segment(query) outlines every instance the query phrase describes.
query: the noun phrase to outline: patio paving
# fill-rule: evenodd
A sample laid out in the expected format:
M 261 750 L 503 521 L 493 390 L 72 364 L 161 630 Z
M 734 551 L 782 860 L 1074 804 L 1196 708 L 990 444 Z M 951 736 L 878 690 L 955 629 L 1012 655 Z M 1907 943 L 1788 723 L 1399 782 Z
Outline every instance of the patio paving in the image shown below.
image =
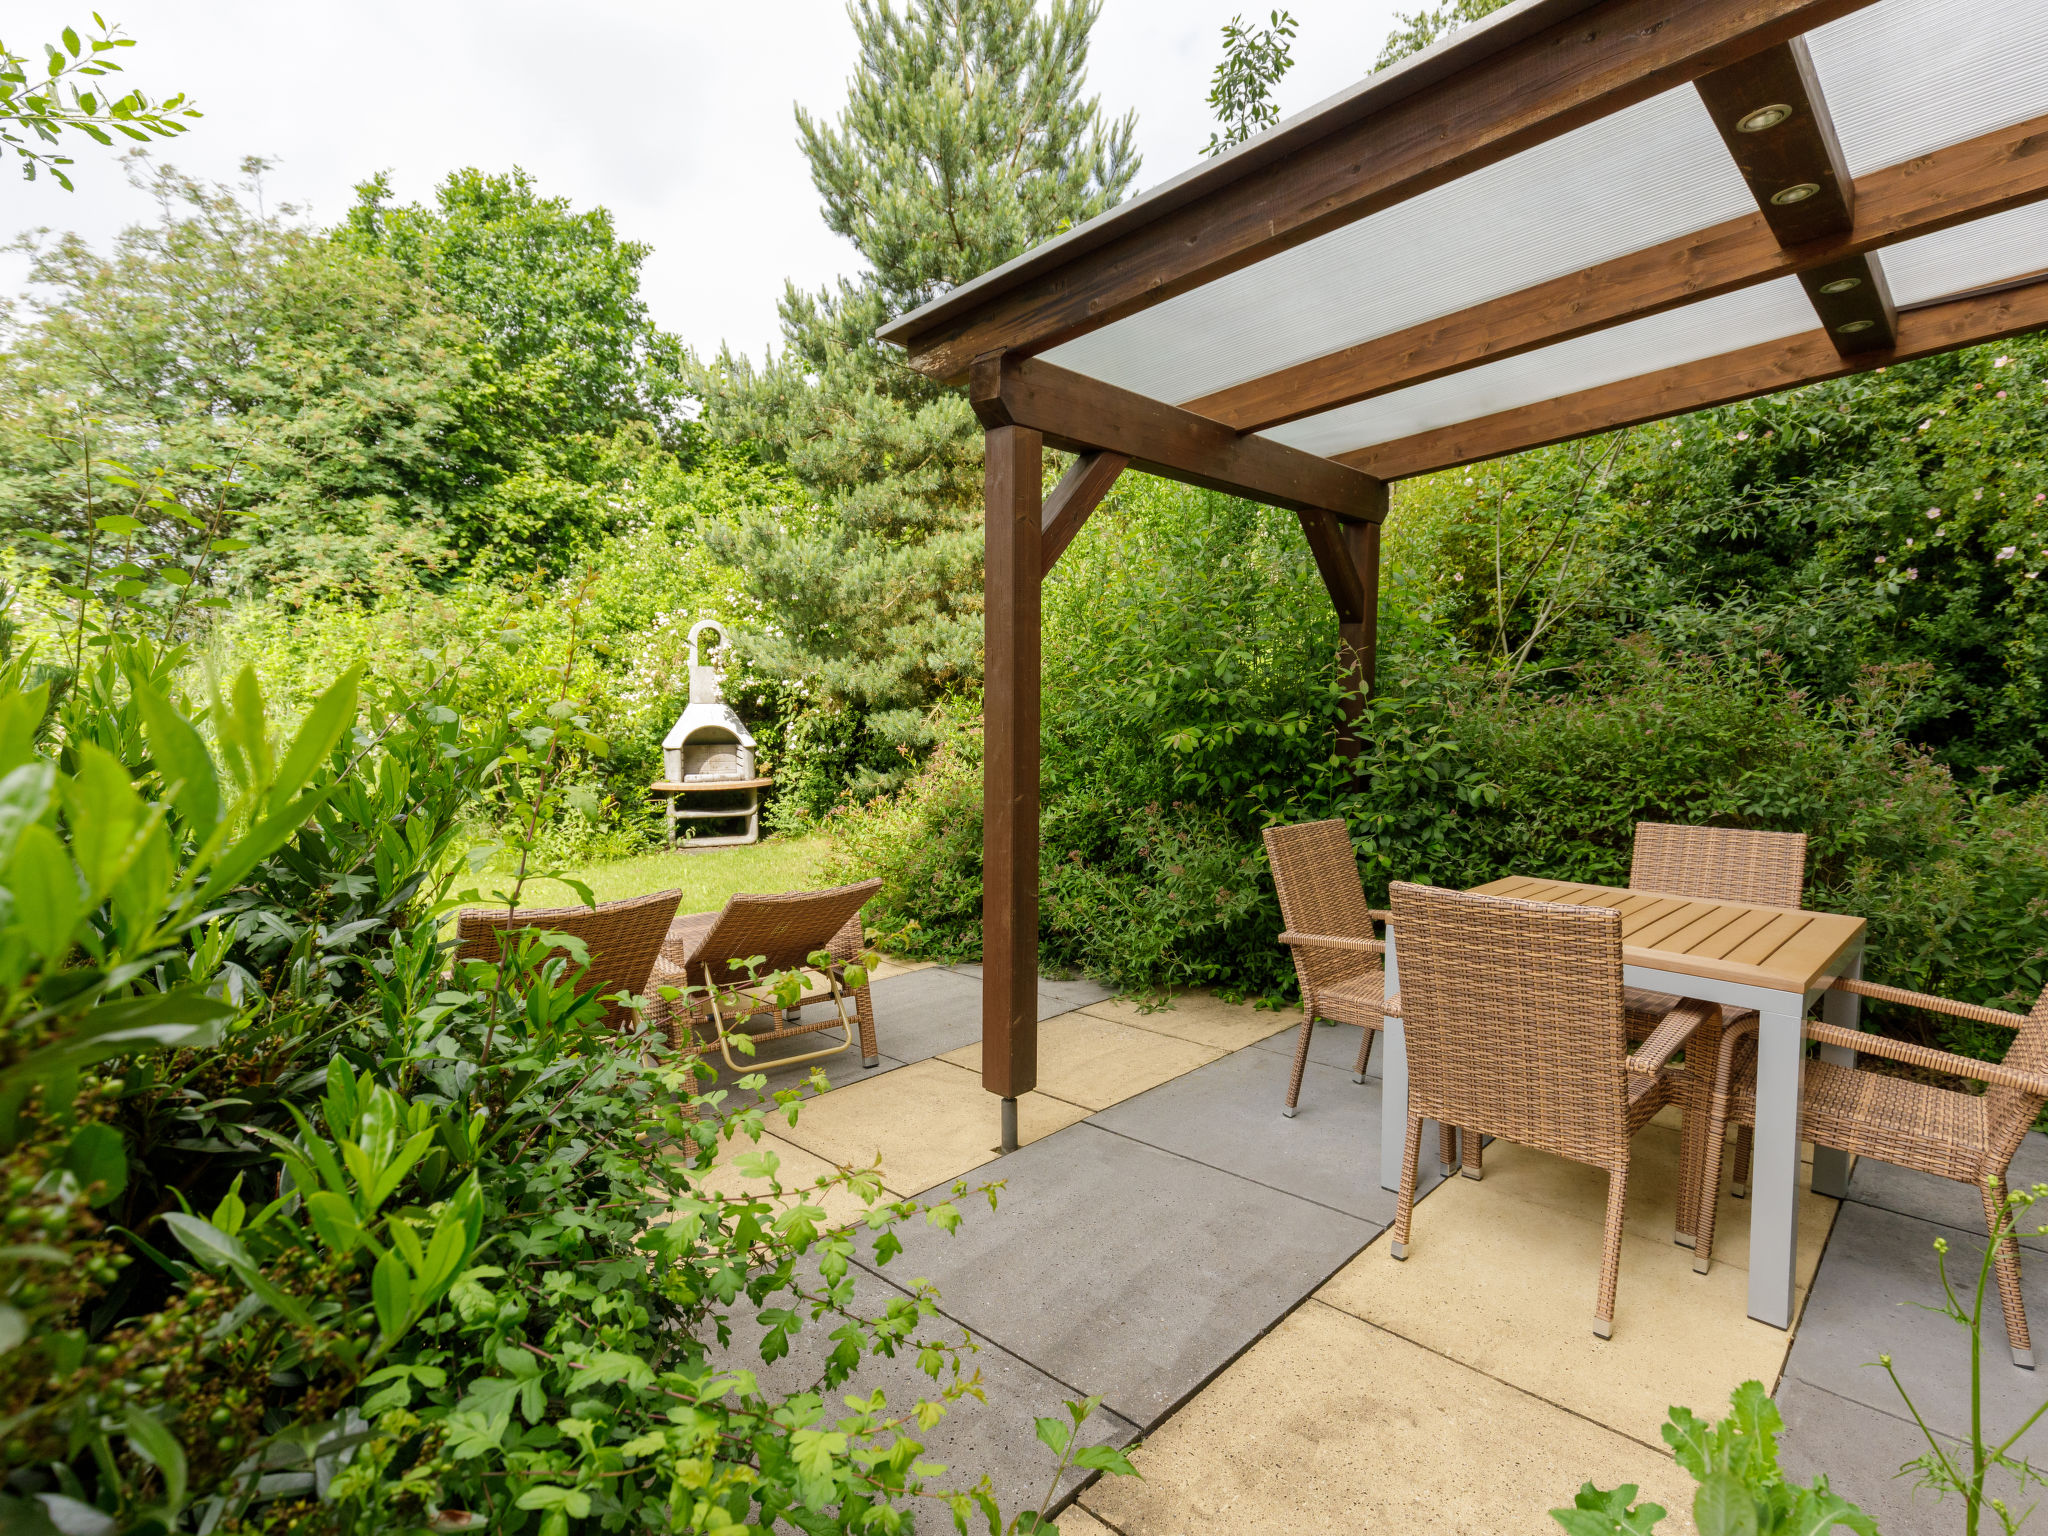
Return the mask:
M 1937 1314 L 1932 1239 L 1946 1235 L 1960 1263 L 1982 1251 L 1974 1194 L 1872 1163 L 1858 1166 L 1845 1203 L 1801 1190 L 1799 1314 L 1790 1335 L 1746 1318 L 1747 1205 L 1724 1195 L 1714 1269 L 1702 1278 L 1672 1239 L 1678 1136 L 1668 1116 L 1636 1140 L 1614 1338 L 1595 1339 L 1589 1325 L 1599 1258 L 1605 1175 L 1503 1143 L 1489 1146 L 1484 1181 L 1439 1180 L 1428 1138 L 1410 1260 L 1395 1264 L 1378 1238 L 1393 1216 L 1394 1195 L 1379 1188 L 1377 1053 L 1365 1085 L 1350 1079 L 1360 1033 L 1346 1026 L 1315 1031 L 1296 1119 L 1280 1117 L 1298 1019 L 1189 993 L 1163 1009 L 1110 998 L 1084 982 L 1041 984 L 1040 1088 L 1021 1102 L 1021 1150 L 998 1157 L 995 1107 L 978 1082 L 979 980 L 970 966 L 885 974 L 874 986 L 882 1067 L 830 1073 L 836 1087 L 766 1139 L 788 1181 L 879 1156 L 892 1192 L 940 1192 L 960 1177 L 1002 1181 L 999 1211 L 971 1207 L 958 1234 L 907 1225 L 902 1256 L 861 1285 L 933 1280 L 944 1317 L 979 1344 L 990 1401 L 960 1406 L 932 1433 L 928 1457 L 993 1477 L 1007 1513 L 1041 1498 L 1051 1465 L 1029 1422 L 1064 1395 L 1106 1399 L 1093 1438 L 1129 1443 L 1144 1478 L 1087 1483 L 1061 1518 L 1062 1530 L 1179 1536 L 1252 1530 L 1556 1531 L 1546 1514 L 1585 1481 L 1634 1484 L 1674 1512 L 1662 1530 L 1688 1531 L 1691 1488 L 1657 1433 L 1674 1402 L 1714 1416 L 1745 1378 L 1773 1386 L 1788 1424 L 1783 1457 L 1796 1477 L 1823 1471 L 1891 1536 L 1958 1529 L 1960 1509 L 1937 1505 L 1892 1474 L 1922 1448 L 1883 1375 L 1862 1365 L 1888 1349 L 1938 1433 L 1966 1433 L 1966 1356 L 1960 1331 Z M 2001 1336 L 1986 1351 L 1991 1424 L 2016 1423 L 2048 1389 L 2006 1363 Z M 901 1362 L 877 1362 L 843 1390 L 915 1387 Z M 2013 1180 L 2048 1179 L 2048 1138 L 2029 1136 Z M 803 1338 L 784 1368 L 800 1380 L 823 1341 Z M 2048 1266 L 2026 1280 L 2029 1303 L 2048 1319 Z M 758 1187 L 727 1166 L 713 1176 L 724 1188 Z M 2048 1450 L 2048 1431 L 2021 1448 Z

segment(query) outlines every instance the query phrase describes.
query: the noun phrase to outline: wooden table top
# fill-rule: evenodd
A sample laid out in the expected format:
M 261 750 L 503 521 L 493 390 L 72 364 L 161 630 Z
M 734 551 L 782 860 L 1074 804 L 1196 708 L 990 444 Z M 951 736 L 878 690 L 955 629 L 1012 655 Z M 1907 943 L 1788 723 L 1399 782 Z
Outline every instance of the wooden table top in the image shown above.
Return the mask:
M 1512 876 L 1473 888 L 1478 893 L 1535 901 L 1619 908 L 1621 912 L 1625 964 L 1785 991 L 1807 992 L 1838 971 L 1836 961 L 1860 939 L 1866 920 L 1851 916 L 1722 901 L 1698 900 L 1582 883 Z

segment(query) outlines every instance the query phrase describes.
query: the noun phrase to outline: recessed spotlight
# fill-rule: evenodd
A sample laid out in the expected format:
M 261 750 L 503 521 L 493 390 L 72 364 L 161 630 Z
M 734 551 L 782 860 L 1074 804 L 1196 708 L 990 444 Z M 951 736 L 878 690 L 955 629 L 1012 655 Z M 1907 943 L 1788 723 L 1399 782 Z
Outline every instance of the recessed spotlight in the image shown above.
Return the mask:
M 1847 292 L 1861 286 L 1863 279 L 1858 276 L 1846 276 L 1821 285 L 1818 291 L 1825 295 L 1833 295 Z
M 1770 200 L 1773 205 L 1788 206 L 1802 202 L 1817 194 L 1821 190 L 1818 184 L 1806 182 L 1786 187 L 1771 196 Z
M 1839 334 L 1856 334 L 1871 329 L 1876 323 L 1872 320 L 1866 318 L 1848 321 L 1835 328 Z
M 1793 108 L 1788 104 L 1779 103 L 1768 105 L 1755 110 L 1741 118 L 1737 125 L 1738 132 L 1753 133 L 1766 131 L 1781 124 L 1793 115 Z

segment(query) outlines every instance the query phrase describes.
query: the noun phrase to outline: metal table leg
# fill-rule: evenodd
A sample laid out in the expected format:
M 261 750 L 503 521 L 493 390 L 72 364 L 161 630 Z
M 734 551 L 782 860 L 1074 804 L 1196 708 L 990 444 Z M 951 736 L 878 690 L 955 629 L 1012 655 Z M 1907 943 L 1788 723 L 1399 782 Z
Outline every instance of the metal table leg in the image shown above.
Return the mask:
M 1751 1245 L 1749 1267 L 1748 1312 L 1751 1317 L 1781 1329 L 1791 1326 L 1796 1255 L 1799 1154 L 1799 1111 L 1804 1051 L 1802 1025 L 1805 998 L 1799 994 L 1768 992 L 1760 1009 L 1754 1165 L 1750 1196 Z
M 1854 1160 L 1851 1154 L 1835 1149 L 1815 1146 L 1813 1188 L 1818 1193 L 1838 1198 L 1845 1198 Z M 1830 991 L 1822 999 L 1822 1018 L 1828 1024 L 1851 1030 L 1860 1029 L 1860 998 L 1850 993 Z M 1822 1060 L 1846 1067 L 1854 1067 L 1857 1053 L 1847 1047 L 1822 1046 L 1820 1053 Z M 1862 972 L 1862 953 L 1860 945 L 1845 967 L 1843 975 L 1859 980 Z

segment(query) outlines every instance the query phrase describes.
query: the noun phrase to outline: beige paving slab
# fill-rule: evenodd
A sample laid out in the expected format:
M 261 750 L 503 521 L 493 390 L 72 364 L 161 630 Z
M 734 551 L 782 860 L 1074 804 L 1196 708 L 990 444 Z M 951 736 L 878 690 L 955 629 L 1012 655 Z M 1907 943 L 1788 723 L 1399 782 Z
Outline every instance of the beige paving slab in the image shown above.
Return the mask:
M 1234 1536 L 1240 1533 L 1399 1532 L 1557 1536 L 1547 1510 L 1567 1505 L 1584 1480 L 1608 1487 L 1630 1482 L 1672 1512 L 1659 1535 L 1690 1532 L 1690 1480 L 1666 1455 L 1312 1300 L 1232 1365 L 1149 1438 L 1132 1456 L 1144 1479 L 1102 1479 L 1081 1496 L 1084 1507 L 1128 1536 Z
M 1500 1143 L 1488 1149 L 1486 1181 L 1449 1180 L 1417 1207 L 1407 1262 L 1394 1261 L 1387 1240 L 1374 1243 L 1318 1292 L 1323 1301 L 1651 1446 L 1661 1446 L 1660 1427 L 1671 1404 L 1683 1404 L 1711 1417 L 1725 1408 L 1732 1389 L 1749 1378 L 1774 1388 L 1792 1336 L 1746 1317 L 1747 1272 L 1732 1264 L 1716 1264 L 1708 1276 L 1694 1274 L 1690 1250 L 1625 1231 L 1612 1339 L 1601 1340 L 1590 1332 L 1603 1242 L 1599 1206 L 1586 1215 L 1520 1196 L 1491 1170 L 1508 1150 Z
M 775 1134 L 831 1162 L 865 1166 L 880 1156 L 885 1186 L 905 1197 L 954 1179 L 997 1158 L 1000 1133 L 999 1101 L 981 1087 L 978 1074 L 943 1060 L 932 1058 L 839 1088 L 805 1101 L 797 1125 Z M 1088 1109 L 1035 1091 L 1019 1099 L 1019 1140 L 1025 1144 L 1087 1117 Z
M 1081 1012 L 1148 1031 L 1188 1041 L 1225 1053 L 1241 1049 L 1301 1021 L 1298 1012 L 1259 1009 L 1248 1003 L 1233 1004 L 1202 990 L 1176 994 L 1172 1006 L 1147 1012 L 1137 1001 L 1116 999 L 1088 1005 Z
M 836 1226 L 859 1221 L 870 1207 L 868 1201 L 839 1181 L 820 1189 L 817 1181 L 840 1172 L 836 1165 L 807 1149 L 765 1132 L 757 1142 L 742 1134 L 720 1144 L 713 1167 L 691 1176 L 702 1188 L 729 1198 L 764 1198 L 784 1210 L 802 1200 L 825 1210 L 825 1225 Z M 742 1172 L 741 1162 L 751 1153 L 770 1153 L 777 1161 L 773 1174 Z M 784 1192 L 778 1196 L 772 1192 L 778 1182 Z M 885 1186 L 880 1198 L 891 1198 Z
M 1602 1170 L 1497 1141 L 1488 1147 L 1484 1158 L 1485 1182 L 1504 1194 L 1554 1211 L 1603 1221 L 1608 1176 Z M 1626 1230 L 1645 1239 L 1670 1242 L 1675 1231 L 1680 1131 L 1655 1121 L 1636 1136 L 1624 1216 Z M 1812 1192 L 1810 1147 L 1801 1165 L 1799 1208 L 1799 1251 L 1794 1283 L 1803 1288 L 1810 1285 L 1839 1202 Z M 1713 1261 L 1747 1270 L 1750 1245 L 1750 1202 L 1731 1194 L 1732 1149 L 1724 1149 Z
M 886 979 L 934 967 L 939 963 L 935 961 L 905 961 L 882 955 L 869 971 L 870 981 Z
M 1038 1090 L 1095 1111 L 1103 1109 L 1220 1058 L 1226 1051 L 1090 1014 L 1086 1010 L 1042 1020 L 1038 1027 Z M 981 1046 L 978 1042 L 945 1054 L 941 1059 L 969 1071 L 980 1072 Z
M 1055 1524 L 1059 1536 L 1117 1536 L 1116 1532 L 1091 1514 L 1078 1503 L 1071 1506 L 1057 1517 Z

